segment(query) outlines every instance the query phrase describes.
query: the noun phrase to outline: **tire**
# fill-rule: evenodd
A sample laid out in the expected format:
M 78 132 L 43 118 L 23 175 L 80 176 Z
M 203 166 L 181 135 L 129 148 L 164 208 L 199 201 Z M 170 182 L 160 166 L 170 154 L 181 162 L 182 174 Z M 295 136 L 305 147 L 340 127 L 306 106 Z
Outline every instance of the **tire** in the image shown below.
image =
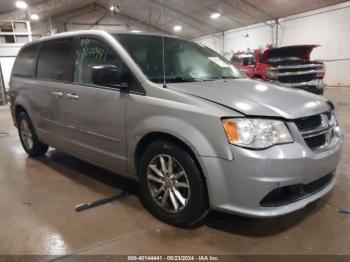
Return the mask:
M 44 155 L 48 150 L 48 145 L 44 144 L 39 141 L 34 129 L 33 125 L 28 115 L 24 112 L 20 112 L 17 117 L 17 121 L 18 131 L 21 143 L 25 151 L 29 156 L 34 157 L 38 157 Z
M 165 140 L 160 140 L 152 143 L 148 146 L 141 158 L 139 167 L 140 189 L 141 187 L 142 200 L 145 206 L 154 216 L 167 223 L 180 227 L 187 227 L 195 225 L 205 217 L 208 212 L 208 196 L 205 182 L 201 173 L 191 155 L 185 150 L 176 144 Z M 163 158 L 165 173 L 162 167 L 161 158 Z M 174 203 L 174 199 L 178 206 L 176 211 Z M 162 178 L 159 172 L 164 176 Z M 172 158 L 172 165 L 170 164 Z

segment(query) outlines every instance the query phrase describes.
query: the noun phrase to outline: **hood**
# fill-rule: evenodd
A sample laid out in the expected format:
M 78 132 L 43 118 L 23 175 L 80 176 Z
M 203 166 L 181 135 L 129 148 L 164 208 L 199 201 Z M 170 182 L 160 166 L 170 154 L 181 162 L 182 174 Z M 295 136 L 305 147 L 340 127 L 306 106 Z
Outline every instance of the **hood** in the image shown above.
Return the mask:
M 318 45 L 297 45 L 293 46 L 288 46 L 276 48 L 271 48 L 264 51 L 262 56 L 264 61 L 265 61 L 272 58 L 291 57 L 297 57 L 305 60 L 309 60 L 310 58 L 310 54 L 314 48 L 318 47 Z
M 330 110 L 331 106 L 327 99 L 304 91 L 275 85 L 263 82 L 246 79 L 234 79 L 230 80 L 208 81 L 203 82 L 177 83 L 167 84 L 168 88 L 199 97 L 222 105 L 233 109 L 246 115 L 257 116 L 280 117 L 287 119 L 294 119 L 317 114 Z

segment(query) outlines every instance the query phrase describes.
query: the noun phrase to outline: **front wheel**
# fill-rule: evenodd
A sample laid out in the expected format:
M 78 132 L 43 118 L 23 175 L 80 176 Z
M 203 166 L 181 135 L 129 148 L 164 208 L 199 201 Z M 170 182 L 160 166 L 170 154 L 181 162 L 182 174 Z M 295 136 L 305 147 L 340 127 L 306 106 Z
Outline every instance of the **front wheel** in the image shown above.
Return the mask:
M 24 149 L 29 156 L 36 157 L 40 156 L 44 154 L 48 151 L 48 146 L 45 144 L 41 143 L 38 139 L 31 121 L 27 114 L 24 112 L 20 112 L 18 115 L 17 119 L 18 129 L 20 140 Z
M 196 223 L 207 214 L 208 208 L 208 200 L 206 188 L 204 180 L 192 156 L 185 150 L 174 143 L 166 141 L 157 141 L 149 145 L 141 159 L 139 172 L 140 176 L 140 184 L 144 205 L 149 209 L 151 213 L 163 221 L 178 226 L 189 226 Z

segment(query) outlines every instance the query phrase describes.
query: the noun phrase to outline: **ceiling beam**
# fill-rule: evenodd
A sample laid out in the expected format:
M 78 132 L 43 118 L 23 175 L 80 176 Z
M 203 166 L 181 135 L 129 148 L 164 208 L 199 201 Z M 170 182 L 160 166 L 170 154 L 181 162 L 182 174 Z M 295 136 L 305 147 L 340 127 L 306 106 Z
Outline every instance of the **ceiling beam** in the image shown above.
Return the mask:
M 38 14 L 42 16 L 51 16 L 61 12 L 69 7 L 75 7 L 80 6 L 83 4 L 82 3 L 86 5 L 90 3 L 94 3 L 96 1 L 92 0 L 86 0 L 82 2 L 83 1 L 75 0 L 48 0 L 41 3 L 35 5 L 29 6 L 27 10 L 25 11 L 17 10 L 3 14 L 0 15 L 0 20 L 24 20 L 29 19 L 29 15 L 32 13 Z
M 274 26 L 266 21 L 273 20 L 274 20 L 274 18 L 256 8 L 256 7 L 250 4 L 243 0 L 223 0 L 223 4 L 224 3 L 233 8 L 236 9 L 246 15 L 269 26 L 271 27 Z
M 187 23 L 182 21 L 183 18 L 186 18 L 196 23 L 194 24 L 204 25 L 207 27 L 211 28 L 214 32 L 221 32 L 222 30 L 207 23 L 206 22 L 191 16 L 190 15 L 190 14 L 183 13 L 183 12 L 177 9 L 171 7 L 167 5 L 163 4 L 164 10 L 165 8 L 164 13 L 166 13 L 166 9 L 170 10 L 170 11 L 175 13 L 180 16 L 176 18 L 175 19 L 168 14 L 166 14 L 169 17 L 171 17 L 172 21 L 165 24 L 163 25 L 165 26 L 177 21 L 181 21 L 182 22 L 188 26 L 193 28 L 195 30 L 201 32 L 203 32 L 201 28 L 203 26 L 195 26 L 192 24 Z M 158 5 L 159 5 L 160 7 L 161 3 L 155 0 L 148 0 L 148 1 Z M 198 11 L 200 10 L 196 10 L 196 12 Z M 209 34 L 209 32 L 206 33 Z
M 210 10 L 213 12 L 217 12 L 221 13 L 221 14 L 229 19 L 234 22 L 240 25 L 241 26 L 246 26 L 246 24 L 235 18 L 231 15 L 225 12 L 219 11 L 221 10 L 216 9 L 212 6 L 210 6 L 206 8 Z
M 119 13 L 115 15 L 115 17 L 126 22 L 129 27 L 132 26 L 137 25 L 145 29 L 147 29 L 147 28 L 153 31 L 160 32 L 162 31 L 162 28 L 159 27 L 154 25 L 151 25 L 147 23 L 135 18 L 125 14 Z M 106 7 L 99 4 L 96 4 L 98 7 L 104 10 L 108 10 L 109 12 L 109 8 Z M 166 30 L 164 30 L 165 33 L 170 35 L 173 34 Z
M 68 22 L 65 24 L 70 25 L 87 26 L 99 26 L 97 25 L 104 26 L 109 26 L 113 27 L 114 26 L 118 27 L 123 26 L 127 26 L 127 24 L 123 23 L 119 24 L 115 23 L 115 24 L 108 23 L 104 23 L 98 22 L 100 23 L 80 22 Z
M 64 14 L 60 13 L 55 15 L 55 18 L 62 21 L 69 21 L 74 18 L 77 17 L 84 15 L 85 15 L 94 11 L 97 11 L 98 5 L 97 7 L 96 3 L 92 3 L 94 4 L 90 4 L 68 11 L 69 12 L 64 12 Z
M 245 1 L 247 0 L 241 0 L 245 5 L 249 6 L 254 9 L 263 14 L 267 17 L 270 19 L 268 20 L 274 20 L 275 18 L 264 10 L 255 5 L 251 4 L 252 3 Z
M 92 26 L 99 25 L 100 25 L 100 22 L 108 15 L 110 11 L 109 10 L 105 10 L 102 14 L 93 24 L 94 25 L 90 25 L 89 28 L 90 29 L 94 27 Z

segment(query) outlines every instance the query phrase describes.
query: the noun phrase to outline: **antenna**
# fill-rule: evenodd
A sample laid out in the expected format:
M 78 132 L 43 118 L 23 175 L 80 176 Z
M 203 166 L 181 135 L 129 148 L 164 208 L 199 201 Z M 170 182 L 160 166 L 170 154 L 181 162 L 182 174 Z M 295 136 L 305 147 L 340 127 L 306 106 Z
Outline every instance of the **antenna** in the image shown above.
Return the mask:
M 162 57 L 163 75 L 163 88 L 167 88 L 166 84 L 166 80 L 165 63 L 165 50 L 164 33 L 164 29 L 163 12 L 163 0 L 161 0 L 161 29 L 162 47 Z

